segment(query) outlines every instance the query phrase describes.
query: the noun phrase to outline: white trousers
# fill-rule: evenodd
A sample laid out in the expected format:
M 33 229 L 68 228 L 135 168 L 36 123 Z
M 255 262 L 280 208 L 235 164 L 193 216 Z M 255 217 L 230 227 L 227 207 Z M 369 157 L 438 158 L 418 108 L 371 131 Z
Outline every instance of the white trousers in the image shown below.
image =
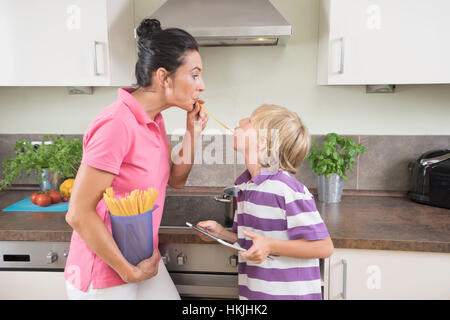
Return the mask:
M 161 258 L 159 262 L 158 273 L 155 277 L 136 283 L 128 283 L 121 285 L 99 289 L 93 289 L 91 283 L 86 293 L 74 287 L 73 285 L 66 281 L 66 289 L 68 300 L 180 300 L 179 294 Z

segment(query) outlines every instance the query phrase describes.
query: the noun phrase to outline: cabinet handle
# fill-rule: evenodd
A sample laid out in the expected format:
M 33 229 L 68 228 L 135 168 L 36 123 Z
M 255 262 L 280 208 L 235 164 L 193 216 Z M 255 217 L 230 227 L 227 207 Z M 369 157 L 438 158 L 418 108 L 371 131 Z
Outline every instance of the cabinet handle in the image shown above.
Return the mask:
M 95 41 L 93 43 L 93 54 L 94 70 L 94 76 L 99 76 L 97 62 L 97 52 L 96 48 L 98 43 L 99 42 Z
M 346 259 L 342 259 L 341 261 L 343 266 L 343 282 L 342 293 L 342 297 L 345 301 L 347 298 L 347 267 L 348 263 Z
M 340 62 L 340 67 L 338 73 L 343 74 L 344 72 L 344 37 L 341 37 L 339 40 L 341 43 Z

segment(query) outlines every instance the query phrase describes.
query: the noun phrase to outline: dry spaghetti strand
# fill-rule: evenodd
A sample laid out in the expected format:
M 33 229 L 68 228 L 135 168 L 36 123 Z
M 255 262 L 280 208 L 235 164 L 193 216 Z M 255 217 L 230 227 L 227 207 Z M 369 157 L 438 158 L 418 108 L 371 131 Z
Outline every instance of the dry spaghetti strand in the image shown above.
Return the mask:
M 231 129 L 221 122 L 214 117 L 204 106 L 205 105 L 201 105 L 200 103 L 201 108 L 203 108 L 212 118 L 226 129 L 230 131 L 232 133 L 234 133 Z

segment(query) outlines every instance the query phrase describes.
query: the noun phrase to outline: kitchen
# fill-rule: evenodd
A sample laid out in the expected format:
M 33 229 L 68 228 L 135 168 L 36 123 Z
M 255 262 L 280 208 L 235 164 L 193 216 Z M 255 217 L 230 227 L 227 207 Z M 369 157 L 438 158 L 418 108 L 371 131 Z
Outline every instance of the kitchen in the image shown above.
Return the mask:
M 201 96 L 212 115 L 232 128 L 262 103 L 280 104 L 297 112 L 306 124 L 313 138 L 322 143 L 328 132 L 336 132 L 365 146 L 368 151 L 358 156 L 345 182 L 341 203 L 328 203 L 316 200 L 317 207 L 330 233 L 334 246 L 333 256 L 320 262 L 323 299 L 450 299 L 450 293 L 450 251 L 449 208 L 415 203 L 406 195 L 414 183 L 408 165 L 427 151 L 450 149 L 450 66 L 448 59 L 450 48 L 445 41 L 450 25 L 445 18 L 450 9 L 445 1 L 399 1 L 396 6 L 382 0 L 347 1 L 271 0 L 271 4 L 292 27 L 290 36 L 284 35 L 277 45 L 200 46 L 206 89 Z M 14 10 L 1 10 L 0 31 L 7 41 L 2 42 L 0 86 L 0 160 L 10 156 L 12 147 L 21 139 L 41 142 L 45 134 L 57 134 L 80 139 L 94 116 L 115 99 L 118 87 L 134 84 L 135 40 L 131 35 L 141 20 L 153 14 L 165 4 L 164 0 L 114 1 L 112 8 L 101 1 L 91 8 L 85 1 L 61 1 L 57 7 L 51 0 L 41 0 L 38 5 L 25 1 L 15 1 Z M 188 299 L 237 299 L 237 257 L 223 246 L 203 242 L 184 222 L 213 219 L 225 224 L 226 204 L 215 200 L 245 169 L 244 160 L 232 148 L 232 137 L 211 118 L 202 138 L 202 153 L 198 154 L 184 190 L 168 188 L 159 236 L 161 255 L 182 297 Z M 62 274 L 72 230 L 64 218 L 64 212 L 40 212 L 0 211 L 0 238 L 2 256 L 14 256 L 1 262 L 0 280 L 9 291 L 0 290 L 0 299 L 66 299 Z M 7 191 L 0 192 L 0 209 L 4 209 L 27 197 L 39 187 L 34 174 L 15 181 Z M 180 145 L 186 119 L 183 111 L 172 109 L 163 112 L 169 141 L 174 148 Z M 319 186 L 308 161 L 304 161 L 295 176 L 316 195 Z M 37 9 L 59 19 L 45 19 L 29 14 Z M 47 35 L 44 46 L 35 41 L 43 34 Z M 111 22 L 109 15 L 121 15 L 116 24 Z M 87 42 L 84 46 L 71 45 L 70 41 Z M 59 29 L 51 28 L 56 21 L 65 27 Z M 79 50 L 79 54 L 68 54 L 66 49 Z M 39 290 L 42 282 L 47 283 L 48 290 Z M 110 51 L 109 59 L 98 58 L 106 55 L 106 50 Z M 85 64 L 89 66 L 88 75 L 84 75 Z M 1 6 L 12 5 L 3 0 Z M 37 263 L 32 267 L 27 259 Z

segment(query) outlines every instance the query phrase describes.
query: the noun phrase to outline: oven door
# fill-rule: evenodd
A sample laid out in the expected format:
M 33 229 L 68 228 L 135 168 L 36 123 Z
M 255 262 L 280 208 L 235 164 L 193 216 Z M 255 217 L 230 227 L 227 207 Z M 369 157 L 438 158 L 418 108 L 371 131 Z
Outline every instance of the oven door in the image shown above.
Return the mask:
M 207 274 L 176 272 L 171 272 L 170 275 L 172 278 L 182 299 L 238 299 L 238 289 L 236 285 L 238 281 L 238 274 Z

